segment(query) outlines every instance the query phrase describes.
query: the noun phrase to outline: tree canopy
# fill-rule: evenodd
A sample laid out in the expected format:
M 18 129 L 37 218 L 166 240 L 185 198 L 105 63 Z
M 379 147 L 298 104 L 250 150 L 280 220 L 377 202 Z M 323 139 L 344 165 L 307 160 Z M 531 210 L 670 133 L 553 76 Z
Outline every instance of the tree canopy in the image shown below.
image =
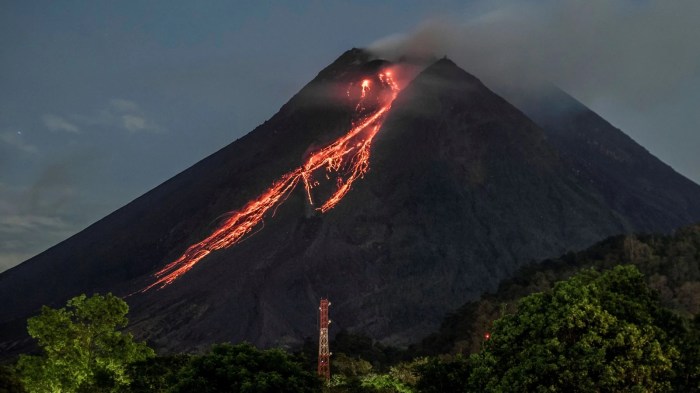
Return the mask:
M 43 353 L 39 356 L 21 355 L 17 366 L 24 386 L 30 392 L 72 392 L 100 390 L 105 391 L 117 391 L 130 383 L 127 371 L 128 364 L 154 356 L 154 351 L 143 343 L 135 342 L 131 334 L 118 331 L 127 325 L 128 305 L 121 299 L 111 294 L 88 297 L 83 294 L 69 300 L 65 308 L 55 309 L 46 306 L 42 307 L 40 315 L 28 319 L 28 333 L 36 340 Z
M 557 283 L 552 290 L 527 296 L 518 303 L 517 312 L 502 317 L 494 322 L 490 338 L 479 353 L 472 355 L 469 360 L 469 380 L 465 382 L 465 390 L 492 392 L 519 391 L 568 391 L 591 392 L 644 391 L 673 391 L 697 385 L 697 367 L 692 371 L 687 363 L 690 359 L 680 351 L 686 349 L 691 331 L 686 321 L 661 307 L 656 293 L 648 287 L 641 273 L 633 266 L 619 266 L 603 273 L 592 270 L 585 270 L 566 281 Z
M 247 343 L 237 345 L 225 344 L 213 345 L 209 352 L 203 355 L 193 357 L 178 373 L 179 382 L 172 388 L 172 392 L 187 392 L 210 393 L 218 392 L 243 393 L 254 393 L 315 392 L 320 390 L 321 381 L 313 372 L 306 370 L 289 354 L 279 349 L 260 350 Z

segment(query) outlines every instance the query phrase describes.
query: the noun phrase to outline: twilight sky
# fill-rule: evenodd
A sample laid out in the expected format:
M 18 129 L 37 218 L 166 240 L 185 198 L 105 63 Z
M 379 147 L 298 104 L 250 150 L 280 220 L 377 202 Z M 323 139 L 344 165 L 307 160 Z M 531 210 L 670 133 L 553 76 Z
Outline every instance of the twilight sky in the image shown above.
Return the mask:
M 75 233 L 253 129 L 268 118 L 319 71 L 350 47 L 372 47 L 387 55 L 400 51 L 424 51 L 452 57 L 459 65 L 489 83 L 505 75 L 550 79 L 607 119 L 675 169 L 695 181 L 700 181 L 700 26 L 695 20 L 700 13 L 700 2 L 694 0 L 662 1 L 471 1 L 377 1 L 199 2 L 170 0 L 141 2 L 89 1 L 0 1 L 0 271 L 12 267 Z

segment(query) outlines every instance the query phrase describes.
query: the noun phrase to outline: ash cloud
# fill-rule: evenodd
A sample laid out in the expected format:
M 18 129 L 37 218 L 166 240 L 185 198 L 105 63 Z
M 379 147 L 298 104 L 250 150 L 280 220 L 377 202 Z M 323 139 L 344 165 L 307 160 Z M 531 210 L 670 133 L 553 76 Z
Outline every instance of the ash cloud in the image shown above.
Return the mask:
M 449 56 L 469 71 L 489 82 L 496 84 L 550 81 L 568 90 L 576 91 L 579 99 L 590 100 L 603 96 L 616 96 L 641 107 L 652 104 L 659 96 L 679 87 L 684 81 L 700 72 L 700 47 L 697 40 L 700 35 L 700 24 L 696 21 L 700 12 L 700 2 L 692 0 L 636 2 L 629 1 L 615 2 L 599 0 L 583 1 L 566 0 L 537 2 L 508 2 L 496 9 L 488 9 L 482 4 L 470 8 L 463 19 L 456 17 L 427 20 L 411 34 L 388 37 L 372 44 L 370 49 L 383 56 L 394 57 L 403 54 Z
M 622 129 L 673 167 L 696 181 L 700 181 L 700 162 L 696 153 L 700 146 L 700 116 L 688 108 L 696 106 L 700 95 L 700 24 L 696 21 L 700 12 L 700 2 L 694 0 L 660 1 L 549 0 L 537 2 L 478 2 L 460 15 L 427 20 L 411 33 L 387 37 L 372 44 L 369 49 L 381 57 L 446 55 L 497 91 L 532 88 L 546 82 L 557 85 Z M 685 141 L 679 148 L 679 140 Z

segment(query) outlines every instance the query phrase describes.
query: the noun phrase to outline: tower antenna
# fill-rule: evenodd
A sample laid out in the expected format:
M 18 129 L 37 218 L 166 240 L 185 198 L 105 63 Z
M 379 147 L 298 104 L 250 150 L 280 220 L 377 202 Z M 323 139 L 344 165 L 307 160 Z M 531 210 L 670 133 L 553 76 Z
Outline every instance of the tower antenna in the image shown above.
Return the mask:
M 319 342 L 318 365 L 318 375 L 324 377 L 327 383 L 330 381 L 330 357 L 328 329 L 330 322 L 331 322 L 328 317 L 328 309 L 331 304 L 327 298 L 321 298 L 319 309 Z

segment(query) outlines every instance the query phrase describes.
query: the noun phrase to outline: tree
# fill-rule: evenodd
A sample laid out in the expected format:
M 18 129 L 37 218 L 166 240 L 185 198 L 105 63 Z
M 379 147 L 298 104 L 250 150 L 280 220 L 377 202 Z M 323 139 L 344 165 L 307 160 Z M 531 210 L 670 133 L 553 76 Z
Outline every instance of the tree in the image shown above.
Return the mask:
M 334 359 L 332 363 L 332 375 L 328 391 L 334 393 L 411 393 L 418 379 L 417 369 L 427 361 L 425 358 L 419 358 L 407 363 L 400 363 L 389 368 L 389 373 L 380 373 L 374 372 L 372 365 L 367 361 L 359 357 L 353 358 L 342 353 L 334 354 Z
M 411 393 L 413 392 L 412 388 L 406 385 L 391 375 L 389 374 L 371 374 L 361 378 L 361 386 L 370 392 L 375 393 Z
M 14 368 L 8 365 L 0 365 L 0 393 L 24 393 L 25 391 L 21 382 Z
M 128 372 L 131 382 L 128 391 L 134 393 L 162 393 L 169 392 L 171 388 L 177 384 L 179 376 L 182 370 L 189 362 L 193 355 L 185 354 L 160 356 L 133 363 L 128 367 Z
M 194 357 L 183 367 L 178 376 L 179 382 L 173 387 L 172 392 L 193 392 L 202 393 L 225 392 L 235 393 L 239 392 L 252 393 L 316 392 L 320 390 L 321 381 L 315 374 L 306 370 L 289 354 L 279 349 L 272 349 L 262 351 L 247 343 L 234 345 L 228 344 L 214 345 L 207 354 Z
M 419 366 L 418 369 L 420 376 L 416 386 L 418 390 L 423 393 L 460 392 L 466 390 L 466 384 L 469 378 L 470 369 L 466 358 L 459 355 L 451 359 L 447 359 L 431 358 L 425 363 Z
M 69 300 L 65 308 L 53 309 L 46 306 L 42 307 L 40 315 L 28 319 L 28 333 L 37 340 L 43 354 L 39 356 L 21 355 L 17 366 L 26 389 L 30 392 L 116 391 L 128 385 L 130 381 L 126 371 L 129 363 L 146 359 L 153 356 L 155 352 L 143 343 L 135 342 L 132 335 L 118 331 L 129 323 L 126 317 L 128 306 L 123 300 L 109 293 L 105 296 L 96 294 L 89 298 L 83 294 Z
M 529 295 L 519 302 L 517 312 L 495 321 L 490 339 L 480 353 L 472 355 L 469 364 L 471 369 L 468 390 L 492 392 L 499 391 L 569 391 L 592 392 L 633 391 L 671 391 L 674 387 L 675 369 L 681 369 L 679 345 L 685 333 L 683 320 L 660 307 L 655 293 L 647 286 L 641 273 L 633 266 L 619 266 L 602 274 L 592 270 L 585 270 L 566 281 L 557 283 L 551 291 Z

